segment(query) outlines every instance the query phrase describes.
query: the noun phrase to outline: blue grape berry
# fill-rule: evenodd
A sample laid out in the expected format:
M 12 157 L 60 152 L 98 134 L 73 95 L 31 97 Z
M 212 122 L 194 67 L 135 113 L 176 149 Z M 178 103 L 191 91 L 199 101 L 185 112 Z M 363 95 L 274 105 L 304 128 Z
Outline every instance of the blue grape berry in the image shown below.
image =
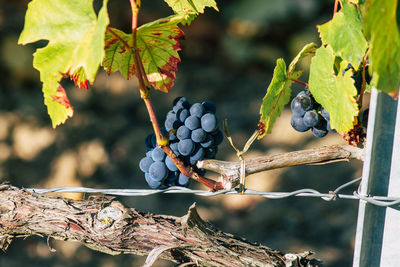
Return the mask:
M 181 109 L 177 112 L 176 116 L 178 120 L 182 123 L 184 123 L 186 119 L 190 114 L 188 109 Z
M 201 146 L 205 148 L 208 148 L 214 145 L 215 140 L 213 136 L 209 135 L 207 135 L 205 140 L 199 144 L 201 145 Z
M 180 140 L 182 140 L 190 138 L 191 134 L 191 130 L 187 127 L 184 125 L 183 125 L 179 127 L 177 131 L 177 138 Z
M 157 147 L 153 149 L 152 153 L 152 157 L 153 161 L 164 161 L 164 160 L 166 156 L 165 152 L 163 151 L 161 147 Z
M 203 130 L 209 133 L 210 133 L 216 130 L 217 126 L 217 119 L 215 115 L 210 113 L 207 113 L 201 117 L 201 126 Z
M 174 162 L 172 160 L 168 155 L 165 160 L 165 163 L 167 167 L 170 171 L 178 171 L 178 169 Z
M 192 130 L 196 129 L 200 127 L 200 121 L 198 117 L 192 115 L 188 117 L 187 118 L 185 121 L 184 125 L 191 130 Z
M 194 142 L 199 143 L 203 142 L 206 138 L 207 134 L 202 128 L 198 128 L 198 129 L 193 130 L 191 134 L 191 138 Z
M 292 127 L 297 131 L 301 132 L 305 132 L 309 130 L 310 128 L 311 127 L 307 127 L 304 123 L 303 117 L 299 116 L 297 116 L 293 115 L 290 122 Z
M 145 173 L 145 179 L 149 186 L 150 187 L 154 189 L 160 188 L 159 187 L 163 184 L 159 181 L 155 180 L 151 178 L 150 179 L 150 175 L 149 173 Z
M 205 111 L 205 110 L 203 105 L 199 103 L 197 103 L 193 104 L 190 108 L 190 115 L 197 116 L 195 117 L 201 118 Z
M 190 155 L 194 150 L 195 147 L 194 142 L 190 139 L 183 139 L 185 140 L 180 140 L 178 144 L 178 151 L 179 151 L 181 155 L 186 156 Z
M 305 113 L 303 117 L 303 121 L 305 126 L 310 128 L 316 126 L 320 121 L 320 115 L 314 110 L 310 110 Z
M 187 186 L 190 182 L 190 178 L 186 176 L 181 173 L 180 173 L 177 181 L 177 185 L 182 186 Z
M 297 116 L 302 116 L 306 113 L 305 112 L 312 109 L 312 101 L 310 97 L 305 94 L 303 95 L 299 95 L 294 98 L 293 99 L 291 102 L 291 109 L 294 115 Z
M 321 138 L 327 135 L 328 132 L 326 122 L 327 124 L 326 120 L 322 120 L 320 124 L 312 128 L 312 134 L 316 137 Z
M 139 164 L 140 169 L 144 172 L 149 172 L 150 165 L 154 162 L 152 158 L 145 156 L 147 157 L 142 158 Z
M 149 178 L 152 178 L 150 179 L 155 180 L 161 182 L 166 178 L 168 174 L 168 170 L 164 162 L 157 161 L 157 162 L 152 163 L 149 169 Z

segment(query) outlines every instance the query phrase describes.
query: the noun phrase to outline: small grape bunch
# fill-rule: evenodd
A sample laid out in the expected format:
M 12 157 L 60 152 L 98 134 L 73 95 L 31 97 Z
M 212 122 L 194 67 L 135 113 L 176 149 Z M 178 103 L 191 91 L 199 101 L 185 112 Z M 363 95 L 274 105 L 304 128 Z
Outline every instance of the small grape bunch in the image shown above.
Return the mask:
M 198 174 L 203 175 L 205 171 L 197 169 L 196 164 L 198 160 L 209 159 L 215 158 L 218 149 L 218 145 L 223 141 L 223 135 L 218 126 L 218 121 L 215 114 L 216 110 L 215 105 L 211 102 L 196 103 L 191 105 L 185 97 L 179 97 L 173 101 L 173 109 L 169 111 L 166 117 L 163 130 L 165 136 L 168 136 L 170 148 L 186 166 L 191 166 Z M 139 164 L 140 169 L 144 172 L 146 181 L 151 188 L 169 187 L 174 185 L 181 186 L 188 186 L 190 182 L 190 178 L 182 174 L 172 160 L 156 143 L 155 134 L 151 134 L 146 137 L 145 142 L 147 150 L 146 157 L 142 158 Z
M 312 134 L 316 137 L 321 138 L 327 135 L 328 132 L 337 132 L 330 128 L 330 114 L 314 100 L 311 94 L 307 88 L 305 90 L 300 92 L 291 102 L 291 109 L 293 114 L 291 118 L 291 126 L 297 131 L 301 132 L 305 132 L 312 129 Z

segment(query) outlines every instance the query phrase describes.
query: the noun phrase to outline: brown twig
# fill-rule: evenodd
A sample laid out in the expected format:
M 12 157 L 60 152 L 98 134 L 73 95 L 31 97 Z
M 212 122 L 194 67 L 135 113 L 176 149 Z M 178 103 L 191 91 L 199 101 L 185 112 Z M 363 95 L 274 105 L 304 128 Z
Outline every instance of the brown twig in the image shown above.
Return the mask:
M 340 160 L 356 159 L 363 160 L 363 154 L 364 150 L 356 147 L 345 145 L 334 145 L 324 147 L 285 153 L 274 155 L 268 155 L 245 161 L 245 173 L 248 175 L 264 171 L 280 168 L 300 165 L 320 163 L 327 163 Z M 230 162 L 214 160 L 205 160 L 197 162 L 197 167 L 200 168 L 213 171 L 221 174 L 223 178 L 221 181 L 225 188 L 234 187 L 238 185 L 240 180 L 240 172 L 241 162 Z

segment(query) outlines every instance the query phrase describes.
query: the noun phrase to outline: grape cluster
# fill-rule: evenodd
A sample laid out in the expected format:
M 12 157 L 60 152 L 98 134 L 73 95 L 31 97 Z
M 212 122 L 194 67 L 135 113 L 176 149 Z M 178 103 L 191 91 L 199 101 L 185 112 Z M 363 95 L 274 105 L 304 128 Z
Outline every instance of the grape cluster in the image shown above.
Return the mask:
M 328 132 L 337 132 L 330 128 L 330 114 L 320 105 L 314 100 L 307 87 L 305 90 L 300 92 L 291 102 L 291 109 L 293 114 L 291 118 L 291 126 L 297 131 L 301 132 L 305 132 L 311 129 L 313 135 L 319 138 L 326 136 Z
M 185 165 L 193 167 L 195 171 L 202 175 L 204 174 L 203 170 L 197 169 L 196 162 L 205 158 L 211 159 L 215 157 L 218 149 L 217 147 L 223 140 L 223 135 L 218 126 L 218 122 L 215 115 L 216 109 L 214 104 L 207 101 L 191 105 L 185 97 L 179 97 L 173 101 L 173 109 L 167 114 L 163 130 L 165 136 L 168 136 L 170 147 L 175 154 Z M 167 187 L 175 185 L 182 186 L 189 186 L 190 178 L 182 174 L 172 160 L 156 143 L 156 138 L 154 134 L 146 136 L 145 143 L 147 150 L 146 157 L 142 158 L 139 164 L 140 169 L 144 172 L 146 181 L 151 188 Z

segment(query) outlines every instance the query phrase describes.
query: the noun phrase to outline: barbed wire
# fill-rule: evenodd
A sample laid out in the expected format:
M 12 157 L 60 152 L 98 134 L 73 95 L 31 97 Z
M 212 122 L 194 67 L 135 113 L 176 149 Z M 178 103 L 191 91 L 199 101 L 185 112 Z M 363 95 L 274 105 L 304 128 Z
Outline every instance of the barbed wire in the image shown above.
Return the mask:
M 374 205 L 388 207 L 400 204 L 400 197 L 374 196 L 362 195 L 359 187 L 352 195 L 346 194 L 339 194 L 340 191 L 348 187 L 361 181 L 361 177 L 350 181 L 338 187 L 334 190 L 327 193 L 322 193 L 314 189 L 307 188 L 293 191 L 291 192 L 264 192 L 248 189 L 244 190 L 243 195 L 250 195 L 259 196 L 271 199 L 279 199 L 291 197 L 311 197 L 320 198 L 326 201 L 331 201 L 339 199 L 345 199 L 362 200 Z M 147 196 L 157 194 L 177 194 L 192 194 L 207 197 L 222 195 L 239 195 L 241 191 L 237 188 L 227 190 L 223 190 L 212 192 L 204 190 L 196 190 L 184 187 L 173 186 L 163 189 L 101 189 L 82 187 L 58 187 L 46 189 L 36 188 L 23 188 L 23 190 L 39 194 L 52 193 L 95 193 L 118 196 Z M 21 189 L 17 187 L 6 185 L 1 185 L 0 190 L 6 187 L 17 189 Z

